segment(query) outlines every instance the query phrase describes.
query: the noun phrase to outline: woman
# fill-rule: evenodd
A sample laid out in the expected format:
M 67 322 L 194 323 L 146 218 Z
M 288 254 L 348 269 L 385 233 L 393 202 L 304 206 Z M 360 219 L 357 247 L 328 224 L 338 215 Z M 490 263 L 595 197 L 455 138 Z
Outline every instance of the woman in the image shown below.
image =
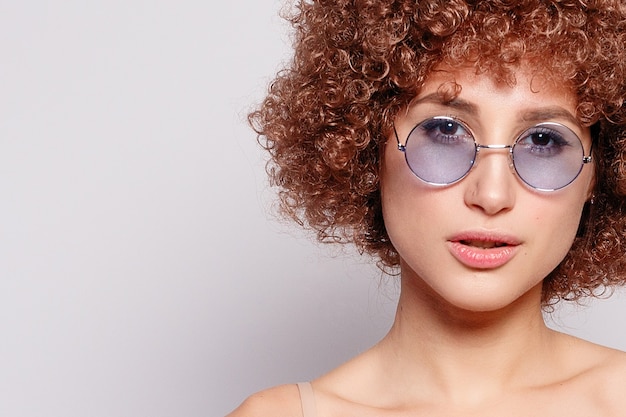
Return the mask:
M 495 1 L 397 1 L 321 0 L 301 2 L 292 21 L 296 30 L 295 57 L 290 67 L 278 76 L 260 110 L 250 116 L 272 156 L 270 176 L 279 189 L 285 213 L 316 231 L 321 241 L 349 241 L 376 257 L 383 268 L 400 271 L 401 291 L 395 322 L 386 337 L 370 350 L 309 384 L 281 386 L 253 395 L 230 415 L 234 417 L 277 416 L 333 417 L 338 416 L 622 416 L 626 414 L 626 354 L 553 331 L 545 326 L 541 312 L 559 301 L 597 295 L 626 282 L 626 106 L 626 4 L 622 1 Z

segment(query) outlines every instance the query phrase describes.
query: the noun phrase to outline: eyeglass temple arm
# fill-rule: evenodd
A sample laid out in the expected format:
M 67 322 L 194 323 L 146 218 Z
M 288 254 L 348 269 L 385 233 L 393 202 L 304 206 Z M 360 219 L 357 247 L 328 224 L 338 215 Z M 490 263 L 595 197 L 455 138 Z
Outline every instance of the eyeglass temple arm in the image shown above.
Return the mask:
M 398 134 L 394 123 L 393 125 L 393 129 L 397 143 L 397 149 L 405 153 L 406 149 L 405 145 L 401 144 L 399 140 Z
M 583 164 L 587 164 L 592 162 L 593 158 L 592 154 L 594 141 L 592 139 L 589 154 L 588 156 L 584 155 L 583 156 Z

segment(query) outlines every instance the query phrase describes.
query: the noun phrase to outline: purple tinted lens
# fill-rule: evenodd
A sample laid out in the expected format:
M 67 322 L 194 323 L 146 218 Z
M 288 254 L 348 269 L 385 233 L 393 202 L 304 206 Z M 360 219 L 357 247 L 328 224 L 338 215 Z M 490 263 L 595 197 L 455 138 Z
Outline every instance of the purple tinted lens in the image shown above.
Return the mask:
M 582 170 L 584 151 L 581 141 L 575 133 L 563 125 L 552 123 L 544 123 L 527 130 L 519 137 L 514 146 L 512 153 L 514 166 L 517 173 L 524 182 L 535 189 L 546 191 L 551 191 L 561 189 L 574 181 Z
M 454 119 L 443 117 L 438 117 L 425 120 L 414 128 L 410 133 L 406 142 L 405 156 L 409 167 L 418 178 L 430 184 L 437 185 L 446 185 L 451 184 L 461 179 L 470 171 L 476 156 L 476 146 L 469 129 Z

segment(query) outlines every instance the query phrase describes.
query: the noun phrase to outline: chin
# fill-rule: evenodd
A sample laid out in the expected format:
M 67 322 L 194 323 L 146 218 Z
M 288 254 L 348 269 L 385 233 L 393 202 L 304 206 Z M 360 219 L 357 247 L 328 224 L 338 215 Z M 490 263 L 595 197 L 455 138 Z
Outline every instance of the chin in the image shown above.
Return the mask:
M 442 304 L 447 306 L 447 310 L 456 311 L 461 314 L 467 314 L 476 313 L 482 316 L 486 313 L 497 313 L 514 309 L 532 309 L 540 311 L 541 307 L 541 284 L 539 284 L 525 291 L 514 292 L 510 289 L 486 288 L 474 289 L 470 291 L 466 291 L 456 292 L 452 294 L 440 294 Z

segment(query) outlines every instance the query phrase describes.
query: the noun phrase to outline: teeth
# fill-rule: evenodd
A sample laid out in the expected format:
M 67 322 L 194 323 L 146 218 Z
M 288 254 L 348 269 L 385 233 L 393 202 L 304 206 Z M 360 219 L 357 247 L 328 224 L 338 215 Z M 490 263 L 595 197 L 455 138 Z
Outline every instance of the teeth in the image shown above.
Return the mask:
M 469 240 L 462 240 L 461 243 L 465 245 L 481 248 L 486 249 L 507 246 L 507 244 L 502 242 L 485 241 Z

